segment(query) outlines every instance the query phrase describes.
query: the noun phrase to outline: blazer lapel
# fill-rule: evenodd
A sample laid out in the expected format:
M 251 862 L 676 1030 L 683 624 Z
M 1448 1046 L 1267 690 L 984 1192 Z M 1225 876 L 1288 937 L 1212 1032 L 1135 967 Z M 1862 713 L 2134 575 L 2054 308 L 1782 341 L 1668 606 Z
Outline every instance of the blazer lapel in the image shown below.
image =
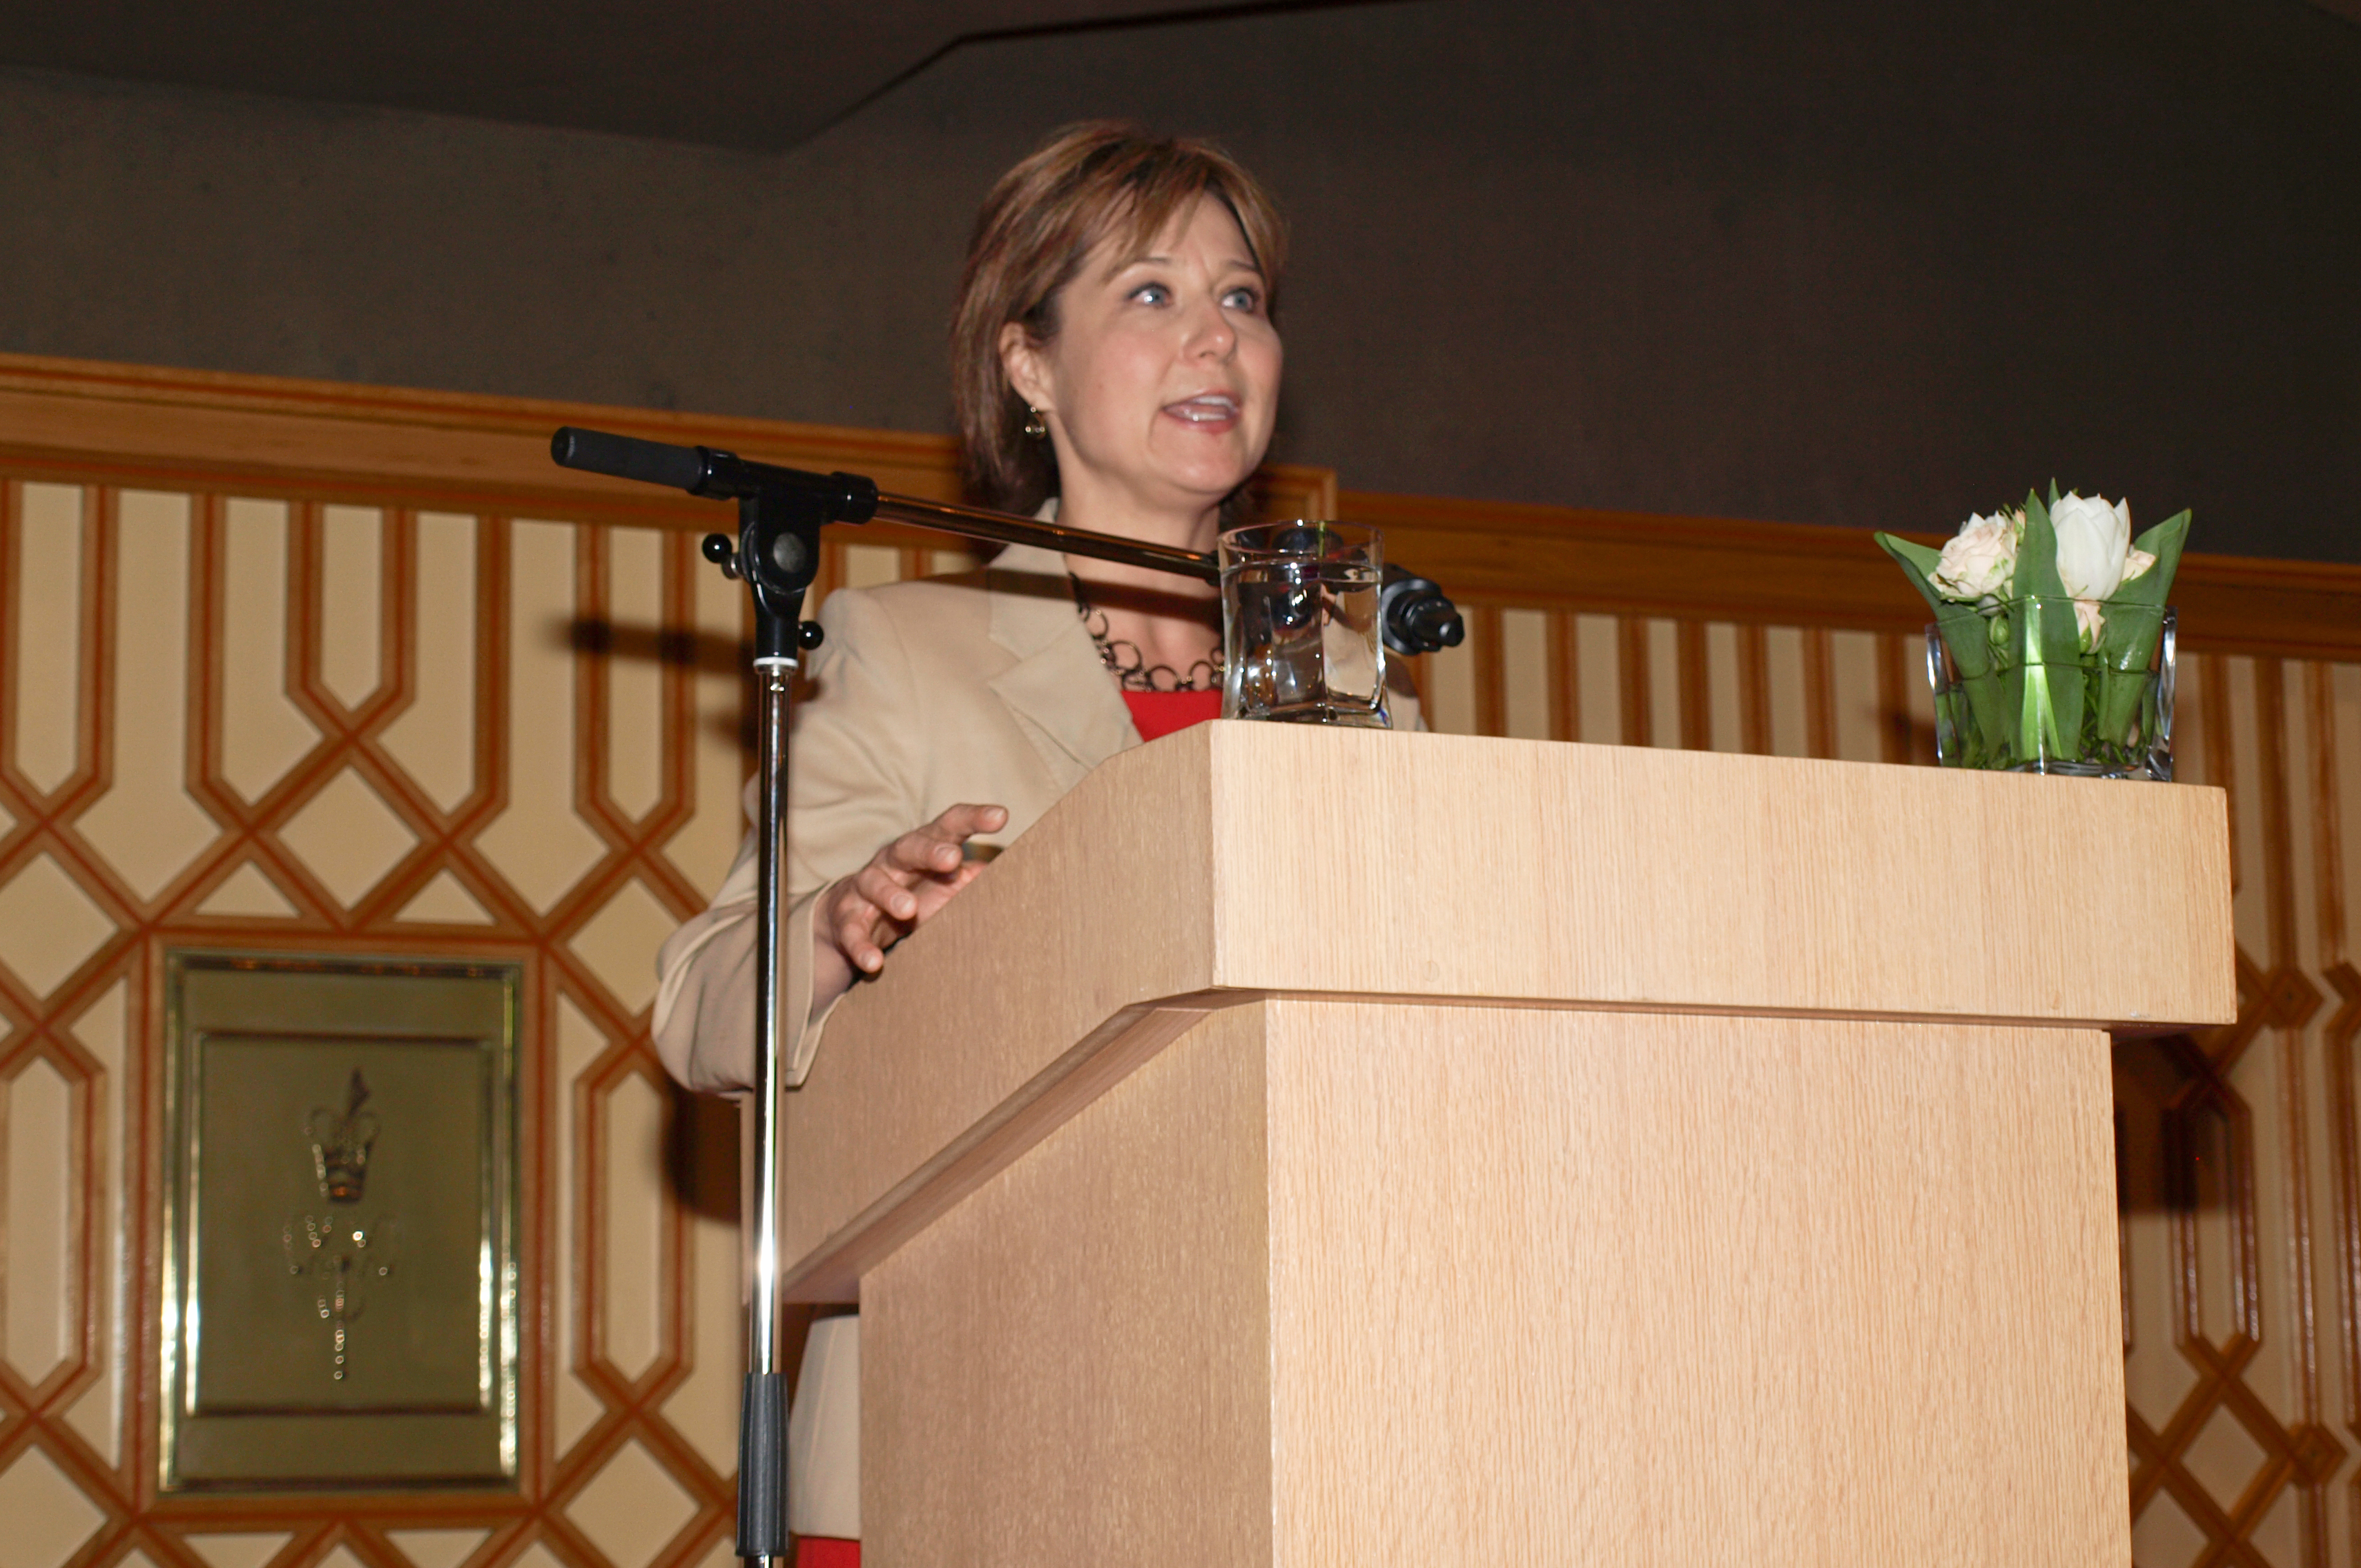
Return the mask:
M 1062 558 L 1052 551 L 1013 544 L 988 569 L 992 640 L 1016 661 L 988 683 L 1013 713 L 1064 791 L 1102 760 L 1139 742 L 1138 732 L 1077 614 Z

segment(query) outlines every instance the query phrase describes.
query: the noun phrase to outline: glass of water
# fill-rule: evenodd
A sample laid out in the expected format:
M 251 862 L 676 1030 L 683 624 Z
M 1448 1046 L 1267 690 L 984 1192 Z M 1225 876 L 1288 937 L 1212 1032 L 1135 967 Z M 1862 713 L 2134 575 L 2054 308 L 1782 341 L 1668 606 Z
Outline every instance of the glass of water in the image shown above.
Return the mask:
M 1224 718 L 1389 728 L 1379 609 L 1382 570 L 1380 534 L 1376 530 L 1346 523 L 1301 521 L 1232 529 L 1220 536 L 1218 555 L 1224 618 Z

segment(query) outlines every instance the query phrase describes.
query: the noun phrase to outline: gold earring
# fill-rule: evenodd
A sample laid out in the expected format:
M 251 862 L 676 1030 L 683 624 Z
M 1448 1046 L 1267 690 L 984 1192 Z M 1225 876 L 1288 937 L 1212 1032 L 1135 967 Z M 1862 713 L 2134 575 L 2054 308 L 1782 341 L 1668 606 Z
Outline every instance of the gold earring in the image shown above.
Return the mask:
M 1023 433 L 1027 437 L 1038 441 L 1045 439 L 1049 432 L 1040 411 L 1027 404 L 1028 418 L 1023 427 Z

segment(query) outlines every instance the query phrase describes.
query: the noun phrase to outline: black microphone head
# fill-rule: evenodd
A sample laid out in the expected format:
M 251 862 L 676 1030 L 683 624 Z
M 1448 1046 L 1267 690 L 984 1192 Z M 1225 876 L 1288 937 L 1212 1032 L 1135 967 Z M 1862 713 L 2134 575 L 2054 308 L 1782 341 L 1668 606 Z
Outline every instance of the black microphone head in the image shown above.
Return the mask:
M 561 427 L 551 439 L 552 458 L 561 466 L 693 491 L 703 482 L 706 462 L 700 450 L 574 427 Z
M 1380 621 L 1387 646 L 1402 654 L 1422 654 L 1458 645 L 1465 638 L 1465 623 L 1455 606 L 1432 580 L 1389 565 L 1380 600 Z
M 1465 623 L 1455 606 L 1439 593 L 1411 607 L 1408 617 L 1422 641 L 1430 645 L 1422 651 L 1430 652 L 1458 646 L 1465 638 Z

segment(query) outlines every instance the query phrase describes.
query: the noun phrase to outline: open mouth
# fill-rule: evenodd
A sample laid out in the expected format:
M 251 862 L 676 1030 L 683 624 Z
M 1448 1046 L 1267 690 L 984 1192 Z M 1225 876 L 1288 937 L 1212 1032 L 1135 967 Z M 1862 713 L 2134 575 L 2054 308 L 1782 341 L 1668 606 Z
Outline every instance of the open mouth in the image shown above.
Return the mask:
M 1236 398 L 1222 393 L 1206 393 L 1165 406 L 1165 411 L 1189 423 L 1202 425 L 1222 424 L 1235 422 L 1240 412 Z

